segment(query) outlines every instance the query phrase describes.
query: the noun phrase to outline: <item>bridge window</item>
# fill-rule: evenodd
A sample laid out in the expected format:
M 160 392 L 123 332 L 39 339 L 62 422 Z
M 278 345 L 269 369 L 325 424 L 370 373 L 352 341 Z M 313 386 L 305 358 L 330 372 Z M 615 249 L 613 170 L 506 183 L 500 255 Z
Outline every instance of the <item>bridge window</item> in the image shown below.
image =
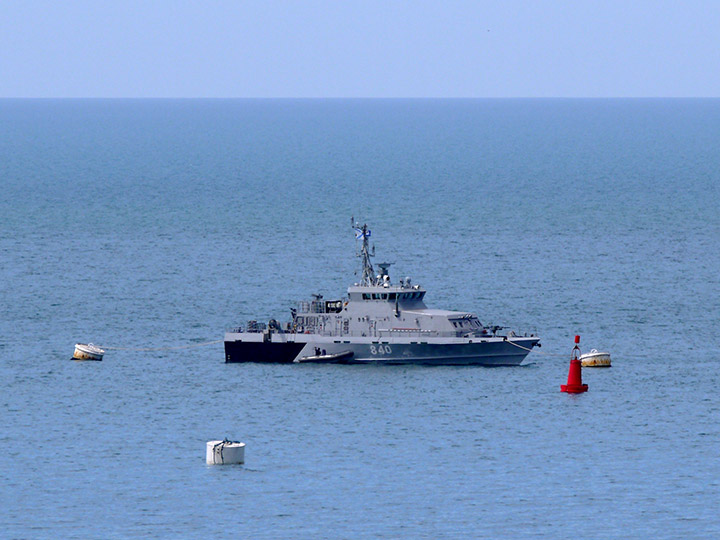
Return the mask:
M 362 299 L 365 300 L 369 300 L 370 298 L 370 294 L 364 293 L 362 295 Z
M 388 298 L 390 301 L 394 301 L 396 299 L 397 293 L 390 293 L 388 294 Z

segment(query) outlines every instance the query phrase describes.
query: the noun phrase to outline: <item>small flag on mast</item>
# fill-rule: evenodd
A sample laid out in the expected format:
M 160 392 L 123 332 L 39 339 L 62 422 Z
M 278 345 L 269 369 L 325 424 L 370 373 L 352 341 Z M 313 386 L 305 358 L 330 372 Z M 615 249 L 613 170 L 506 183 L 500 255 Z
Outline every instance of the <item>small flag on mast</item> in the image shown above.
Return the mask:
M 368 228 L 364 234 L 363 229 L 361 229 L 356 227 L 354 229 L 356 233 L 356 239 L 360 239 L 364 237 L 368 237 L 368 239 L 371 235 L 371 232 Z

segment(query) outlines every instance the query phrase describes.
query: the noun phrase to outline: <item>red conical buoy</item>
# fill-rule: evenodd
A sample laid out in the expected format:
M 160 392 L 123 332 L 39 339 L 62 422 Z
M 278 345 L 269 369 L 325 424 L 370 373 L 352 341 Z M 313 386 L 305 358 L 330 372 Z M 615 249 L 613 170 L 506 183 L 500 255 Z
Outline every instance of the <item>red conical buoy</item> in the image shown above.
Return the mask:
M 580 393 L 588 391 L 588 385 L 582 383 L 581 370 L 581 363 L 578 357 L 580 352 L 579 346 L 580 336 L 576 335 L 575 338 L 575 345 L 573 349 L 570 364 L 567 385 L 561 385 L 561 391 L 569 393 Z

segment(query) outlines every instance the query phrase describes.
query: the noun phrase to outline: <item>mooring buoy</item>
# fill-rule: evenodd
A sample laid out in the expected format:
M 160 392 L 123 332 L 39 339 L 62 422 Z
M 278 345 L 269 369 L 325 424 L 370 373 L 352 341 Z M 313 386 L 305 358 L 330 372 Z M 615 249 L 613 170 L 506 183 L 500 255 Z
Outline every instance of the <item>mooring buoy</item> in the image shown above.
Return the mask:
M 244 464 L 245 443 L 225 439 L 223 440 L 214 440 L 206 442 L 206 463 L 210 465 L 240 464 Z

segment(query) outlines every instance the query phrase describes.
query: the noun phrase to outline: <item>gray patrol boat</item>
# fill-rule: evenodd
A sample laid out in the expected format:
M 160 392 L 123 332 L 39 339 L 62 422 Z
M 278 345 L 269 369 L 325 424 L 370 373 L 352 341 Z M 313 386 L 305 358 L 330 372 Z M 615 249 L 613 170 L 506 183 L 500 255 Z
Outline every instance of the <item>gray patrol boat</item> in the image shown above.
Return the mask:
M 297 309 L 291 308 L 292 320 L 283 324 L 271 319 L 267 324 L 250 320 L 246 327 L 235 328 L 226 333 L 224 340 L 226 362 L 331 363 L 357 363 L 508 366 L 520 364 L 534 347 L 539 345 L 539 337 L 532 335 L 500 334 L 501 327 L 484 326 L 474 313 L 427 308 L 424 302 L 426 290 L 407 279 L 392 283 L 388 271 L 390 263 L 379 263 L 377 275 L 371 261 L 375 250 L 369 247 L 370 231 L 366 225 L 360 226 L 353 221 L 356 239 L 362 241 L 358 255 L 362 263 L 362 280 L 347 288 L 347 297 L 337 300 L 324 300 L 322 295 L 313 295 L 313 300 L 299 302 Z

